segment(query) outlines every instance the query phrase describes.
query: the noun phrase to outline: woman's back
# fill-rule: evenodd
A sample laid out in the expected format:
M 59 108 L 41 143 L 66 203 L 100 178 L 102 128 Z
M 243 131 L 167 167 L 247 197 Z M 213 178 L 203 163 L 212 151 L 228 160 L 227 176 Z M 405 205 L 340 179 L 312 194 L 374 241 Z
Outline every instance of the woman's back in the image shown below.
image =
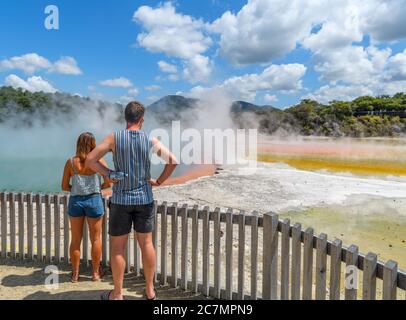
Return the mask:
M 101 193 L 101 176 L 90 169 L 85 167 L 78 157 L 70 158 L 71 169 L 72 167 L 72 171 L 71 180 L 72 178 L 71 195 L 74 196 L 84 196 L 88 195 Z

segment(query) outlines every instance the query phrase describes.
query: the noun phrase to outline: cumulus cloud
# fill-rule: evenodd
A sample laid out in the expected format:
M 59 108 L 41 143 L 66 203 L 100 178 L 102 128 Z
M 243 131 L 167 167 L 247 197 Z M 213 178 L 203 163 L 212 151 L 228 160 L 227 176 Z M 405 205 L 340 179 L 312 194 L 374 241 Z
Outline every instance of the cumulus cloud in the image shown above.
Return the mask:
M 62 57 L 62 58 L 55 62 L 52 68 L 51 67 L 52 72 L 63 74 L 78 75 L 82 74 L 82 72 L 77 63 L 75 59 L 71 57 Z
M 316 16 L 324 9 L 325 1 L 281 0 L 250 0 L 236 15 L 228 11 L 223 14 L 223 16 L 212 23 L 209 28 L 212 32 L 220 33 L 220 53 L 229 60 L 232 64 L 243 64 L 265 63 L 270 62 L 274 59 L 282 57 L 296 48 L 297 43 L 310 34 L 313 24 L 321 19 Z
M 285 64 L 283 65 L 272 65 L 263 70 L 263 72 L 258 74 L 248 74 L 241 76 L 232 77 L 224 81 L 223 83 L 212 88 L 208 88 L 199 86 L 192 88 L 188 95 L 192 97 L 201 97 L 211 90 L 216 89 L 222 90 L 226 95 L 235 100 L 244 100 L 252 102 L 255 101 L 258 91 L 278 90 L 284 93 L 293 92 L 302 89 L 302 82 L 301 78 L 306 74 L 306 67 L 301 64 Z
M 8 76 L 7 76 L 4 83 L 6 86 L 10 86 L 14 88 L 19 88 L 32 92 L 39 92 L 41 91 L 49 93 L 53 93 L 57 91 L 52 85 L 52 84 L 42 78 L 43 77 L 37 76 L 30 77 L 26 80 L 25 80 L 17 76 L 17 75 L 12 74 Z
M 210 75 L 211 71 L 211 66 L 210 59 L 203 55 L 213 43 L 211 38 L 207 35 L 206 24 L 200 19 L 195 19 L 194 17 L 176 12 L 176 9 L 171 2 L 167 2 L 155 8 L 147 6 L 141 6 L 134 14 L 133 19 L 143 27 L 144 31 L 137 36 L 137 41 L 139 45 L 152 52 L 159 53 L 163 53 L 171 57 L 181 59 L 184 65 L 183 76 L 187 81 L 193 83 L 206 81 Z M 163 72 L 172 74 L 167 78 L 172 81 L 176 81 L 180 78 L 177 74 L 177 67 L 164 61 L 159 61 L 158 65 Z
M 145 90 L 150 91 L 157 91 L 161 89 L 161 87 L 157 85 L 149 85 L 151 86 L 147 86 L 146 85 Z
M 264 101 L 268 103 L 273 103 L 278 101 L 278 99 L 276 95 L 266 94 L 264 96 Z
M 0 61 L 0 70 L 18 70 L 22 71 L 27 74 L 32 74 L 39 71 L 47 71 L 53 73 L 76 75 L 83 74 L 79 67 L 76 61 L 73 57 L 66 56 L 58 60 L 54 63 L 52 63 L 47 59 L 41 56 L 36 53 L 30 53 L 19 56 L 16 56 Z
M 137 38 L 138 44 L 152 52 L 162 52 L 170 56 L 178 57 L 186 59 L 192 58 L 196 55 L 205 52 L 212 43 L 212 39 L 203 33 L 204 29 L 204 21 L 196 19 L 190 16 L 177 13 L 171 2 L 168 2 L 156 8 L 145 6 L 141 6 L 134 14 L 133 19 L 142 25 L 145 31 L 139 34 Z
M 208 80 L 211 73 L 211 67 L 209 58 L 201 55 L 196 55 L 196 56 L 187 61 L 185 67 L 183 71 L 183 75 L 185 79 L 192 83 L 202 82 L 206 82 Z
M 178 71 L 176 66 L 174 65 L 161 60 L 161 61 L 158 62 L 158 65 L 161 71 L 165 73 L 177 73 Z
M 100 85 L 109 87 L 128 88 L 133 87 L 133 86 L 132 82 L 128 79 L 124 77 L 118 77 L 120 78 L 109 79 L 98 82 L 100 83 Z

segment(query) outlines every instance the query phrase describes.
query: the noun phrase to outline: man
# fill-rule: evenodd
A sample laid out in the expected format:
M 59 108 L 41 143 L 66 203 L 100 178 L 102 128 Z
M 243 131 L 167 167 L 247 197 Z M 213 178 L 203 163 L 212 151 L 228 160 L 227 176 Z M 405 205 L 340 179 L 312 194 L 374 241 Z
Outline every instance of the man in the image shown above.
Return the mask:
M 125 252 L 128 238 L 132 225 L 136 232 L 137 240 L 141 249 L 144 273 L 146 284 L 145 295 L 148 300 L 156 300 L 156 293 L 153 283 L 156 261 L 152 237 L 152 232 L 154 228 L 154 219 L 152 186 L 159 186 L 167 180 L 176 168 L 177 158 L 155 138 L 149 139 L 148 135 L 142 130 L 144 119 L 145 108 L 140 102 L 130 102 L 125 109 L 126 130 L 119 131 L 111 134 L 87 156 L 86 166 L 105 176 L 113 177 L 112 171 L 100 161 L 106 153 L 113 152 L 113 158 L 116 171 L 129 175 L 122 180 L 115 181 L 111 201 L 109 223 L 109 232 L 112 242 L 111 266 L 113 274 L 114 286 L 113 290 L 102 295 L 102 299 L 109 300 L 123 300 L 122 290 L 125 265 Z M 150 150 L 154 152 L 167 163 L 161 175 L 156 180 L 150 178 L 151 154 Z

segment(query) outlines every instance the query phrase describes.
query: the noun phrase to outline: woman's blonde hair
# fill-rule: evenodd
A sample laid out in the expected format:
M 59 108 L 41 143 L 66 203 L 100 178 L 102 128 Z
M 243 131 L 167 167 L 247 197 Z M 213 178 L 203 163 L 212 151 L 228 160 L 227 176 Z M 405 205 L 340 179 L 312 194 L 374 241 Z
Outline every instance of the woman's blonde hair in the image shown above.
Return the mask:
M 80 161 L 83 162 L 85 161 L 87 156 L 96 146 L 96 140 L 93 134 L 89 132 L 85 132 L 87 133 L 82 133 L 78 138 L 77 143 L 76 156 L 79 157 Z

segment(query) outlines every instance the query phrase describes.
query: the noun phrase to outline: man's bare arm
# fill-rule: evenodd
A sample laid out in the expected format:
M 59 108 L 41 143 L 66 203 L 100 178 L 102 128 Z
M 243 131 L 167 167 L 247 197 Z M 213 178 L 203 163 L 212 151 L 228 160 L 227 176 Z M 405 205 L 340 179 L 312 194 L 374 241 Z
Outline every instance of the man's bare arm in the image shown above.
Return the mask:
M 177 164 L 178 166 L 178 161 L 173 153 L 162 144 L 158 139 L 154 138 L 152 139 L 153 149 L 153 150 L 159 157 L 163 159 L 166 163 L 165 168 L 157 180 L 151 179 L 150 182 L 152 186 L 158 186 L 164 183 L 172 174 L 176 168 Z
M 110 170 L 105 162 L 103 164 L 100 160 L 109 152 L 114 151 L 114 136 L 115 135 L 111 134 L 104 139 L 87 157 L 86 160 L 85 165 L 105 177 L 109 175 Z

